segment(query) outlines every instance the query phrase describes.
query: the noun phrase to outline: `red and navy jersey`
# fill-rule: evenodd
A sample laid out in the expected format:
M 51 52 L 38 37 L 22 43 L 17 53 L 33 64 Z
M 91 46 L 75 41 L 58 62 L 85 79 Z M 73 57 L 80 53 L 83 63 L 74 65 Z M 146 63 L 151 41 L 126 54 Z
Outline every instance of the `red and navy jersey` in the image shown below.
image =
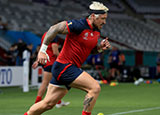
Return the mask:
M 69 32 L 66 37 L 63 47 L 56 61 L 57 61 L 64 64 L 69 63 L 76 65 L 77 67 L 81 67 L 81 66 L 84 62 L 90 53 L 91 51 L 96 45 L 100 36 L 100 32 L 97 28 L 93 28 L 89 22 L 88 19 L 82 19 L 80 20 L 72 20 L 67 22 L 66 25 L 67 23 L 68 32 Z
M 59 44 L 57 43 L 58 41 L 58 36 L 56 36 L 56 38 L 50 42 L 50 44 L 48 46 L 47 51 L 46 51 L 50 59 L 50 61 L 47 60 L 47 63 L 42 67 L 46 67 L 49 66 L 53 64 L 57 57 L 53 52 L 52 48 L 52 44 L 56 44 L 54 43 Z M 42 43 L 47 32 L 46 31 L 42 37 L 41 41 L 41 45 Z

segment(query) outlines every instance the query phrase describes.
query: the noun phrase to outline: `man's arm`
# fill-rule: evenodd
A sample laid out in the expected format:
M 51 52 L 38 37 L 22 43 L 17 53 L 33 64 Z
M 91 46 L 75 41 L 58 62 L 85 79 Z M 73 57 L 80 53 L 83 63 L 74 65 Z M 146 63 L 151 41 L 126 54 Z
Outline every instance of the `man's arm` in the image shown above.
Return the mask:
M 32 65 L 32 68 L 35 69 L 37 68 L 39 64 L 37 59 Z
M 44 44 L 48 45 L 56 36 L 58 34 L 68 34 L 68 29 L 67 28 L 66 21 L 63 21 L 59 23 L 50 27 L 50 28 L 46 34 L 45 39 L 44 37 L 43 44 Z
M 47 33 L 46 34 L 46 35 L 43 41 L 42 45 L 38 54 L 38 62 L 42 64 L 44 64 L 48 61 L 46 60 L 50 61 L 49 58 L 48 53 L 47 55 L 46 51 L 48 47 L 48 44 L 55 38 L 57 34 L 67 34 L 68 33 L 67 24 L 66 26 L 66 21 L 62 21 L 64 22 L 61 22 L 55 25 L 51 26 Z
M 58 46 L 59 45 L 55 43 L 53 44 L 52 45 L 52 49 L 54 56 L 55 54 L 57 58 L 59 54 Z

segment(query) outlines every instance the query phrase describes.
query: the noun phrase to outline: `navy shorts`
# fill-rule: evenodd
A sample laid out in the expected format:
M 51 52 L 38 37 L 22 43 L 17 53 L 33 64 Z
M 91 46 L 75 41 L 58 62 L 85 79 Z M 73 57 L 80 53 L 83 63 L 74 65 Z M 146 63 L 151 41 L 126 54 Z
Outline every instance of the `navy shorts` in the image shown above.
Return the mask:
M 46 67 L 42 66 L 44 71 L 49 72 L 51 73 L 52 67 L 52 65 L 50 65 Z
M 82 70 L 73 64 L 67 63 L 69 64 L 63 64 L 56 61 L 55 62 L 52 67 L 52 74 L 53 76 L 51 81 L 50 82 L 50 83 L 56 85 L 61 86 L 63 87 L 64 85 L 66 89 L 67 87 L 68 91 L 71 87 L 68 86 L 84 71 Z

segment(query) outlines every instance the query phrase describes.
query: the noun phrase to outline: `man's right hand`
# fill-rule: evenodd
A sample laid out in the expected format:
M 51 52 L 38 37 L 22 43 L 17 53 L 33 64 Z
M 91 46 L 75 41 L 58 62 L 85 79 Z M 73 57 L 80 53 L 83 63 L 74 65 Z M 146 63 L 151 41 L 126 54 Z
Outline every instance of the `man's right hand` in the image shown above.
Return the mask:
M 43 52 L 39 51 L 38 56 L 38 62 L 44 65 L 47 63 L 47 60 L 50 61 L 49 58 L 48 54 Z

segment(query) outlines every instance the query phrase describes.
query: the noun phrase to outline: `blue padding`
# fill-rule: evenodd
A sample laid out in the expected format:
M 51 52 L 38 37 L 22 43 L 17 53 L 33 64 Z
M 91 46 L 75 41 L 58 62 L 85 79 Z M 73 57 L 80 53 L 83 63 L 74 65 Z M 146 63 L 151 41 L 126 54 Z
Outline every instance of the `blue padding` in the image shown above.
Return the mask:
M 7 34 L 11 40 L 12 42 L 14 39 L 15 42 L 13 43 L 17 43 L 19 39 L 21 39 L 27 44 L 33 44 L 33 52 L 36 48 L 38 44 L 39 45 L 41 42 L 41 38 L 30 32 L 24 32 L 12 31 L 8 31 Z

